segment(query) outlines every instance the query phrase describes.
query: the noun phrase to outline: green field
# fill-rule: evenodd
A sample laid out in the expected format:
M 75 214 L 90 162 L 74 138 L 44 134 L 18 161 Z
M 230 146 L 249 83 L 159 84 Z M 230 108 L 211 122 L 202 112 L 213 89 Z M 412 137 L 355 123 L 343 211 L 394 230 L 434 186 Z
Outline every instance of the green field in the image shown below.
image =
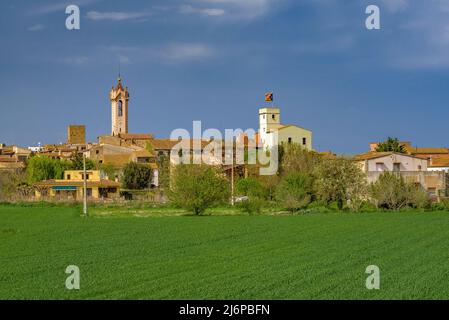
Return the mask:
M 449 213 L 371 213 L 355 214 L 339 213 L 290 216 L 210 216 L 138 217 L 126 215 L 82 218 L 78 208 L 0 206 L 0 299 L 251 299 L 388 299 L 449 298 Z M 69 265 L 78 265 L 81 271 L 81 289 L 69 291 L 65 287 L 65 268 Z M 379 266 L 381 271 L 381 290 L 369 290 L 365 289 L 366 267 L 373 264 Z

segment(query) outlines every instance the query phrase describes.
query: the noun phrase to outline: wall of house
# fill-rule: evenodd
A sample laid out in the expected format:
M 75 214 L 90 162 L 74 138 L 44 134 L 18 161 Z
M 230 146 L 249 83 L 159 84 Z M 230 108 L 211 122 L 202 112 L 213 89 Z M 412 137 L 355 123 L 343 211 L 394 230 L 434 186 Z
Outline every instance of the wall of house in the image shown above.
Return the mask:
M 290 137 L 292 143 L 296 143 L 304 147 L 309 150 L 312 150 L 312 132 L 308 130 L 298 127 L 294 126 L 290 126 L 277 131 L 278 137 L 278 144 L 284 143 L 288 143 Z M 275 133 L 267 133 L 267 140 L 263 147 L 271 147 L 276 145 Z M 307 144 L 303 145 L 303 138 L 306 138 L 306 143 Z
M 80 181 L 83 180 L 83 171 L 77 170 L 68 170 L 64 172 L 64 180 L 76 180 Z M 87 170 L 86 172 L 88 176 L 88 180 L 91 181 L 98 181 L 101 179 L 100 175 L 100 171 L 96 170 Z M 68 179 L 68 176 L 70 176 L 70 179 Z
M 374 171 L 394 171 L 394 163 L 400 163 L 400 171 L 427 171 L 427 160 L 403 155 L 394 154 L 388 156 L 372 159 L 366 160 L 366 163 L 364 169 L 369 172 Z M 382 166 L 377 165 L 378 163 L 382 163 Z

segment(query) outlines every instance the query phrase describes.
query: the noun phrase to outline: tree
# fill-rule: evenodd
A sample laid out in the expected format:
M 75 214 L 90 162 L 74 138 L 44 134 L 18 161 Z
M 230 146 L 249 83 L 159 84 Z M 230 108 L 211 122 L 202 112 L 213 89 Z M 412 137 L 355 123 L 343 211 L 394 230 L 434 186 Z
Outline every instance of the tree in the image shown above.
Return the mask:
M 236 190 L 238 195 L 247 196 L 251 198 L 255 198 L 264 199 L 267 197 L 268 193 L 267 191 L 260 181 L 255 177 L 249 177 L 247 178 L 239 179 L 236 184 Z
M 197 215 L 201 214 L 209 207 L 229 200 L 230 195 L 229 184 L 225 176 L 214 167 L 205 165 L 179 164 L 173 170 L 173 177 L 171 183 L 171 189 L 169 193 L 169 198 L 175 205 L 188 210 Z
M 359 206 L 366 195 L 366 177 L 362 170 L 352 160 L 344 158 L 336 158 L 332 159 L 323 159 L 316 169 L 315 172 L 316 179 L 315 184 L 315 189 L 319 199 L 327 203 L 334 201 L 336 201 L 340 210 L 342 209 L 345 202 L 347 202 L 354 206 L 353 210 L 357 211 Z
M 97 165 L 99 169 L 100 170 L 107 176 L 108 180 L 112 180 L 113 182 L 116 178 L 116 175 L 117 173 L 115 168 L 113 164 L 109 163 L 101 163 Z
M 314 169 L 315 166 L 319 163 L 320 159 L 319 155 L 304 148 L 300 145 L 296 143 L 286 144 L 283 142 L 279 148 L 279 157 L 280 171 L 281 175 L 285 175 L 294 172 L 300 172 L 311 173 Z
M 84 156 L 78 153 L 71 159 L 71 164 L 70 169 L 73 170 L 83 170 L 84 168 Z M 86 158 L 86 170 L 93 170 L 97 167 L 95 162 L 91 159 Z
M 406 149 L 405 149 L 404 145 L 400 144 L 398 138 L 396 138 L 388 137 L 386 141 L 382 142 L 379 143 L 376 149 L 377 152 L 386 152 L 407 153 Z
M 129 162 L 125 167 L 123 172 L 122 183 L 123 188 L 128 189 L 138 190 L 142 190 L 148 188 L 150 184 L 152 176 L 152 170 L 148 165 L 135 163 L 136 162 Z
M 276 190 L 276 198 L 284 207 L 286 209 L 290 211 L 294 211 L 306 207 L 312 201 L 313 191 L 313 179 L 311 175 L 306 173 L 298 172 L 291 172 L 282 178 L 282 179 Z
M 164 190 L 168 190 L 170 187 L 170 160 L 168 155 L 162 154 L 157 157 L 156 161 L 158 168 L 158 173 L 159 187 Z
M 39 155 L 31 157 L 27 160 L 27 166 L 26 170 L 28 183 L 32 184 L 36 182 L 45 180 L 54 179 L 62 179 L 63 177 L 64 171 L 68 170 L 71 166 L 71 164 L 69 161 L 62 159 L 55 159 L 45 156 Z
M 422 186 L 411 183 L 407 183 L 400 174 L 389 172 L 385 172 L 380 175 L 377 181 L 370 185 L 370 194 L 378 207 L 381 208 L 393 210 L 398 210 L 408 206 L 418 208 L 425 208 L 429 203 L 428 196 Z

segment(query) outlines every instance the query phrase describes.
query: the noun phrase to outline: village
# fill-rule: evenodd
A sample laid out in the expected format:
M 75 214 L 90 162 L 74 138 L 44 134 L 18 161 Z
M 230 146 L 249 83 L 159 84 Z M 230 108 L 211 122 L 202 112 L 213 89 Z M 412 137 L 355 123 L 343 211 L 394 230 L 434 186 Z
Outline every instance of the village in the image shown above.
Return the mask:
M 181 144 L 178 137 L 157 138 L 151 133 L 129 133 L 129 124 L 130 100 L 128 87 L 123 86 L 120 75 L 116 85 L 110 90 L 109 97 L 111 105 L 111 133 L 99 136 L 97 142 L 86 142 L 86 129 L 85 125 L 68 125 L 66 144 L 45 144 L 37 146 L 23 147 L 14 145 L 0 144 L 0 173 L 23 172 L 26 168 L 30 158 L 38 156 L 72 162 L 76 159 L 84 158 L 88 160 L 90 165 L 87 171 L 79 167 L 61 172 L 60 176 L 33 182 L 24 198 L 30 201 L 51 200 L 82 200 L 85 187 L 87 198 L 92 201 L 106 201 L 137 198 L 146 192 L 135 192 L 122 184 L 124 168 L 131 163 L 149 167 L 151 173 L 147 183 L 140 189 L 153 191 L 152 201 L 166 201 L 164 197 L 154 191 L 165 187 L 161 181 L 163 174 L 170 176 L 171 169 L 174 165 L 173 156 L 179 153 L 177 147 Z M 449 147 L 414 147 L 412 142 L 397 141 L 400 150 L 390 149 L 379 149 L 380 142 L 369 143 L 367 152 L 355 155 L 351 158 L 364 173 L 369 184 L 375 183 L 383 173 L 390 172 L 400 175 L 408 182 L 421 186 L 433 202 L 448 197 Z M 219 167 L 231 183 L 232 199 L 234 199 L 234 183 L 240 178 L 247 178 L 249 174 L 248 162 L 237 161 L 238 146 L 248 151 L 251 146 L 260 151 L 277 149 L 282 145 L 295 145 L 318 156 L 330 159 L 338 156 L 330 151 L 320 151 L 313 148 L 313 132 L 297 125 L 281 123 L 281 110 L 273 105 L 273 93 L 268 93 L 264 100 L 271 105 L 259 108 L 259 128 L 252 137 L 243 132 L 231 141 L 220 141 L 220 152 L 209 153 L 205 162 Z M 214 139 L 195 139 L 189 137 L 187 144 L 183 143 L 183 155 L 204 153 Z M 231 161 L 226 160 L 227 154 L 223 147 L 231 142 Z

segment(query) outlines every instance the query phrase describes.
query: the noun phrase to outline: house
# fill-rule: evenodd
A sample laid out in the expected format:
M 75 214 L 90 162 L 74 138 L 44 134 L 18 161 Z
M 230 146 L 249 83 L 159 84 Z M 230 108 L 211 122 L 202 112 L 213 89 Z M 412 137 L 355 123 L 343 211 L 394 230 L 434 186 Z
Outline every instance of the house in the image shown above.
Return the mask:
M 428 171 L 428 160 L 412 155 L 393 152 L 375 152 L 372 151 L 357 155 L 354 159 L 367 176 L 368 183 L 372 183 L 376 181 L 383 172 L 393 172 L 399 174 L 404 177 L 405 181 L 413 183 L 419 184 L 428 192 L 430 196 L 438 196 L 439 194 L 446 193 L 449 186 L 445 172 L 432 171 Z
M 449 173 L 449 155 L 440 155 L 438 156 L 433 157 L 429 160 L 428 171 L 442 171 L 448 173 Z
M 411 142 L 407 141 L 400 141 L 399 143 L 404 149 L 407 154 L 415 156 L 421 158 L 430 160 L 431 158 L 440 156 L 449 155 L 449 148 L 431 148 L 427 147 L 423 148 L 413 147 Z M 369 144 L 370 148 L 370 152 L 375 152 L 379 144 L 379 142 L 373 142 Z
M 21 170 L 25 168 L 25 162 L 28 158 L 31 153 L 28 149 L 21 148 L 15 145 L 11 146 L 7 146 L 4 144 L 0 144 L 0 171 L 14 171 Z
M 259 131 L 257 137 L 258 145 L 262 145 L 264 149 L 270 149 L 284 143 L 295 143 L 300 145 L 309 150 L 312 150 L 312 131 L 295 125 L 285 125 L 281 124 L 280 112 L 280 108 L 261 108 L 259 111 Z
M 84 189 L 84 172 L 81 170 L 69 170 L 64 172 L 64 178 L 60 180 L 48 180 L 39 182 L 34 185 L 36 187 L 35 196 L 37 200 L 47 197 L 53 198 L 57 198 L 65 200 L 79 200 L 83 199 Z M 86 194 L 89 199 L 97 199 L 118 198 L 120 185 L 118 182 L 109 180 L 103 178 L 98 170 L 86 170 L 87 190 Z

